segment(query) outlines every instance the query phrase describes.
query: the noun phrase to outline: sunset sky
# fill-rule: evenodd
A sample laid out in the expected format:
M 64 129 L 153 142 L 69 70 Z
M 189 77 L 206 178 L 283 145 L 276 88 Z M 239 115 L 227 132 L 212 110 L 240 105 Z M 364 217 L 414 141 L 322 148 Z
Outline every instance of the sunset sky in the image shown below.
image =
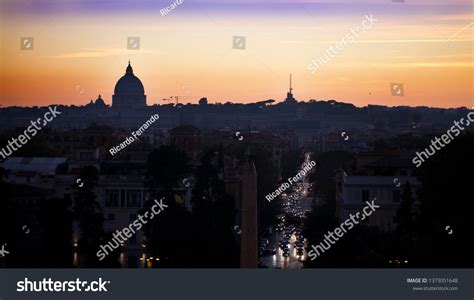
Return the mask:
M 148 105 L 166 103 L 161 99 L 181 95 L 180 102 L 196 103 L 203 96 L 211 102 L 252 102 L 270 99 L 283 100 L 288 89 L 288 76 L 292 72 L 294 93 L 297 100 L 335 100 L 363 106 L 367 104 L 448 107 L 474 107 L 473 73 L 474 69 L 474 39 L 473 2 L 469 0 L 406 0 L 402 3 L 385 0 L 294 0 L 185 0 L 164 17 L 159 11 L 175 0 L 101 0 L 0 0 L 0 103 L 3 107 L 15 105 L 25 106 L 44 105 L 56 103 L 82 105 L 101 94 L 106 103 L 110 105 L 115 83 L 124 74 L 129 58 L 137 76 L 144 84 Z M 378 20 L 371 29 L 363 33 L 314 74 L 307 69 L 311 61 L 323 55 L 325 49 L 339 41 L 370 14 Z M 246 37 L 246 50 L 232 49 L 233 35 Z M 127 36 L 140 36 L 140 50 L 127 50 Z M 391 82 L 404 84 L 404 97 L 392 96 L 390 86 Z M 33 50 L 20 50 L 21 37 L 34 37 Z

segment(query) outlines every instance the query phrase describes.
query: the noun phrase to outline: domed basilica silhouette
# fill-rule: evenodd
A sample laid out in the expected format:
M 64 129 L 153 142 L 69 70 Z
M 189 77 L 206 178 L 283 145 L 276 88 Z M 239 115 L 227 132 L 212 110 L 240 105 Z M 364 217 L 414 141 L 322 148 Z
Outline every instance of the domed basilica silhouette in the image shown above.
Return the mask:
M 144 91 L 144 87 L 142 83 L 138 77 L 134 75 L 133 70 L 131 66 L 129 61 L 125 74 L 118 80 L 115 86 L 114 93 L 112 100 L 112 107 L 120 109 L 127 109 L 142 108 L 147 106 L 146 101 L 146 96 Z

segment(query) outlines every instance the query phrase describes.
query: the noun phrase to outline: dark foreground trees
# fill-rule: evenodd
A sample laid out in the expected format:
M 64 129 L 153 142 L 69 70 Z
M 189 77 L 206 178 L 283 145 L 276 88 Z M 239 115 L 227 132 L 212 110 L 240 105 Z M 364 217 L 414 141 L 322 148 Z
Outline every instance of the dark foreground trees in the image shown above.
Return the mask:
M 403 187 L 400 205 L 395 219 L 396 227 L 392 232 L 382 232 L 377 228 L 361 224 L 349 232 L 326 252 L 313 261 L 307 260 L 306 267 L 434 267 L 456 268 L 461 267 L 474 267 L 474 254 L 472 213 L 474 209 L 472 192 L 474 157 L 474 134 L 468 133 L 458 137 L 423 163 L 419 170 L 420 189 L 416 192 L 409 184 Z M 333 229 L 345 220 L 336 219 L 332 205 L 322 205 L 312 212 L 305 224 L 305 232 L 310 244 L 316 245 L 324 239 L 323 233 Z M 418 201 L 414 201 L 414 194 L 417 193 Z
M 193 173 L 186 154 L 171 146 L 163 146 L 150 154 L 148 161 L 148 171 L 146 183 L 147 190 L 150 196 L 146 202 L 143 211 L 150 210 L 155 199 L 162 199 L 167 206 L 162 212 L 147 224 L 144 228 L 152 256 L 159 258 L 159 262 L 153 265 L 161 267 L 238 267 L 238 251 L 232 231 L 234 220 L 234 200 L 226 194 L 223 181 L 219 177 L 219 171 L 213 161 L 216 155 L 212 152 L 206 153 L 195 171 L 196 184 L 192 192 L 192 212 L 183 205 L 180 188 L 184 179 Z

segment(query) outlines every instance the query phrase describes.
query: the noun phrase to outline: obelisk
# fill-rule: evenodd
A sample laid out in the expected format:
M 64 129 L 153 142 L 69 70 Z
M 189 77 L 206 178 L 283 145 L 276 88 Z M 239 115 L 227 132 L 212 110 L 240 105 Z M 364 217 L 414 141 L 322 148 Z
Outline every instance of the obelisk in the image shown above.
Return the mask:
M 257 174 L 253 162 L 247 160 L 242 169 L 242 188 L 241 219 L 241 243 L 240 266 L 242 268 L 258 268 L 258 258 L 257 245 L 258 241 L 257 224 Z

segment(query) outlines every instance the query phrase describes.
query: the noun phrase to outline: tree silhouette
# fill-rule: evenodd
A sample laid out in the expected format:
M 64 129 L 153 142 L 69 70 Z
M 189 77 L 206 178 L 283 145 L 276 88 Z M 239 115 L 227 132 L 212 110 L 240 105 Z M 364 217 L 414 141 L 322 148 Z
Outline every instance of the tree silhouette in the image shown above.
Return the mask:
M 81 234 L 79 243 L 80 251 L 84 256 L 86 266 L 92 267 L 96 267 L 99 265 L 99 261 L 96 255 L 104 236 L 104 230 L 103 228 L 104 218 L 101 206 L 96 199 L 97 197 L 94 191 L 94 187 L 97 185 L 99 177 L 97 169 L 91 166 L 87 166 L 81 169 L 79 178 L 80 178 L 83 185 L 82 187 L 75 186 L 74 199 L 74 205 L 73 210 L 75 219 L 79 222 L 80 232 Z
M 435 154 L 420 167 L 420 179 L 422 186 L 419 196 L 421 204 L 419 219 L 417 229 L 417 240 L 413 250 L 417 266 L 426 267 L 474 267 L 474 245 L 472 241 L 473 223 L 471 222 L 474 205 L 472 198 L 472 167 L 474 163 L 474 133 L 470 132 L 459 136 L 449 144 Z M 449 228 L 453 230 L 451 234 L 448 233 Z
M 191 169 L 187 155 L 183 152 L 178 150 L 175 146 L 164 145 L 150 153 L 147 164 L 147 176 L 146 185 L 150 193 L 155 193 L 160 191 L 167 192 L 172 192 L 176 184 L 181 181 L 189 173 Z
M 53 268 L 70 268 L 72 265 L 72 243 L 71 239 L 72 233 L 72 226 L 73 214 L 70 209 L 71 203 L 59 198 L 52 198 L 40 200 L 39 211 L 39 220 L 41 228 L 42 243 L 41 254 L 41 258 L 38 262 L 44 267 Z
M 413 232 L 415 223 L 414 216 L 413 205 L 415 201 L 411 187 L 410 183 L 408 181 L 404 186 L 403 191 L 401 195 L 401 199 L 399 208 L 396 214 L 396 222 L 398 225 L 396 231 L 401 235 Z
M 17 255 L 18 253 L 17 241 L 18 237 L 18 229 L 16 228 L 17 220 L 19 213 L 19 208 L 17 203 L 13 197 L 14 185 L 6 183 L 0 180 L 0 192 L 1 196 L 0 207 L 0 247 L 5 244 L 7 244 L 7 249 L 10 253 L 9 255 L 2 259 L 5 266 L 17 266 L 17 262 L 21 262 L 21 255 Z
M 388 257 L 391 258 L 395 257 L 398 258 L 404 257 L 402 258 L 412 261 L 412 252 L 414 245 L 414 241 L 416 237 L 414 203 L 415 201 L 410 183 L 408 182 L 404 185 L 399 208 L 395 216 L 395 222 L 397 226 L 393 232 L 386 235 L 387 243 L 391 245 L 387 250 Z
M 9 171 L 1 167 L 0 168 L 0 183 L 4 181 L 4 177 L 5 179 L 6 177 L 9 173 Z
M 207 151 L 201 160 L 201 164 L 196 171 L 196 182 L 193 192 L 193 213 L 195 244 L 201 267 L 234 267 L 238 266 L 238 249 L 232 231 L 233 230 L 235 214 L 235 201 L 225 192 L 225 184 L 219 177 L 219 166 L 223 166 L 223 153 L 219 152 L 217 156 L 217 169 L 213 164 L 214 155 L 213 151 Z M 221 147 L 219 151 L 223 151 Z
M 150 153 L 147 163 L 147 173 L 145 184 L 148 194 L 148 198 L 145 202 L 144 209 L 139 212 L 142 214 L 151 210 L 155 200 L 159 200 L 163 199 L 163 203 L 168 206 L 161 213 L 150 220 L 148 220 L 144 227 L 144 232 L 147 239 L 151 254 L 161 260 L 156 265 L 164 267 L 189 267 L 193 262 L 191 247 L 192 236 L 191 231 L 192 225 L 191 216 L 187 209 L 180 204 L 176 202 L 175 197 L 176 193 L 174 188 L 180 183 L 191 170 L 187 155 L 173 146 L 164 145 Z

